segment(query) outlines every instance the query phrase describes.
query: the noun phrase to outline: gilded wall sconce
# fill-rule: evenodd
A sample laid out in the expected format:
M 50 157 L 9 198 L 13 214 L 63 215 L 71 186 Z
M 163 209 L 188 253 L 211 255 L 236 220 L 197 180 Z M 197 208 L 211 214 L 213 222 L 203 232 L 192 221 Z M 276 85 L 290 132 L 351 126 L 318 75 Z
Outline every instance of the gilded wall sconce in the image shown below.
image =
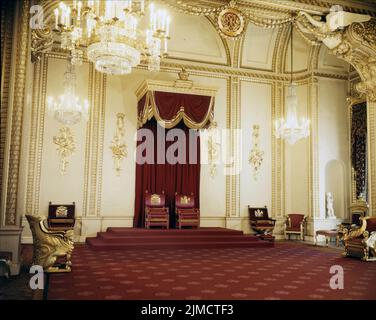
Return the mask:
M 111 142 L 110 149 L 111 149 L 114 162 L 114 166 L 117 176 L 120 176 L 121 166 L 122 161 L 126 156 L 127 158 L 127 146 L 124 140 L 124 135 L 125 133 L 124 128 L 124 124 L 125 114 L 121 113 L 117 114 L 116 128 L 116 132 Z
M 214 178 L 217 172 L 217 164 L 219 160 L 219 155 L 220 143 L 218 142 L 217 129 L 217 122 L 212 122 L 209 127 L 208 130 L 208 157 L 210 168 L 210 175 L 213 179 Z
M 53 142 L 56 146 L 56 148 L 57 152 L 61 159 L 60 160 L 60 171 L 61 175 L 65 175 L 69 161 L 68 160 L 69 157 L 72 156 L 75 151 L 76 147 L 75 138 L 73 133 L 71 129 L 67 127 L 63 127 L 59 129 L 59 134 L 53 137 Z
M 251 150 L 249 154 L 249 158 L 248 160 L 253 170 L 253 176 L 254 180 L 257 180 L 257 175 L 258 177 L 259 170 L 264 159 L 264 151 L 262 151 L 259 147 L 259 132 L 260 126 L 258 125 L 253 125 L 252 139 L 252 143 L 253 145 Z

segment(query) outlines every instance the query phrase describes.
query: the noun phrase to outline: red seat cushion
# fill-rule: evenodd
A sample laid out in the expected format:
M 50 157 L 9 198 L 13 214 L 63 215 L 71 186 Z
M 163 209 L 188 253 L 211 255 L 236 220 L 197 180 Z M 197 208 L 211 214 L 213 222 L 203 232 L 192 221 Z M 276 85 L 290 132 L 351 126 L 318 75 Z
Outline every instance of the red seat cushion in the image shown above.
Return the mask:
M 366 230 L 371 233 L 371 232 L 376 231 L 376 217 L 371 217 L 373 218 L 369 218 L 366 220 L 367 222 Z
M 300 232 L 300 227 L 286 227 L 286 231 L 295 231 L 293 232 L 297 231 L 295 232 Z
M 271 222 L 259 222 L 255 223 L 252 225 L 260 227 L 265 226 L 273 226 L 273 223 Z

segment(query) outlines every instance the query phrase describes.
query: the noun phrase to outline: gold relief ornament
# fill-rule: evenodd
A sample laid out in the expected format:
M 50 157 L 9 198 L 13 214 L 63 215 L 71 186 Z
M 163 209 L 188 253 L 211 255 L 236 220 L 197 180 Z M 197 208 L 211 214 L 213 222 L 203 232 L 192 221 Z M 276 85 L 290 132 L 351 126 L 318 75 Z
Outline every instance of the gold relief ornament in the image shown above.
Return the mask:
M 75 138 L 70 128 L 66 127 L 61 127 L 58 135 L 53 137 L 53 142 L 56 146 L 57 151 L 61 159 L 60 164 L 60 171 L 61 175 L 65 175 L 66 174 L 67 166 L 69 162 L 68 159 L 75 151 L 76 147 Z
M 253 176 L 254 180 L 257 180 L 257 175 L 258 177 L 259 170 L 264 159 L 264 151 L 260 150 L 259 147 L 259 130 L 260 126 L 258 125 L 254 125 L 253 127 L 253 131 L 252 135 L 253 139 L 253 146 L 250 152 L 249 157 L 249 163 L 253 169 Z
M 114 165 L 117 176 L 121 175 L 120 174 L 121 168 L 121 163 L 124 158 L 127 157 L 127 146 L 125 142 L 124 141 L 124 121 L 125 115 L 122 113 L 118 113 L 117 116 L 117 126 L 115 135 L 111 143 L 110 148 L 112 152 L 114 161 Z
M 190 197 L 184 196 L 180 198 L 181 204 L 187 204 L 191 201 Z
M 222 36 L 230 38 L 235 39 L 241 36 L 245 29 L 245 21 L 244 17 L 240 11 L 235 7 L 236 1 L 230 1 L 229 6 L 225 8 L 219 12 L 217 20 L 218 26 L 219 31 Z
M 217 127 L 217 122 L 213 121 L 210 125 L 208 129 L 208 159 L 210 167 L 210 175 L 213 179 L 214 178 L 217 172 L 217 163 L 219 162 L 219 158 L 220 146 Z

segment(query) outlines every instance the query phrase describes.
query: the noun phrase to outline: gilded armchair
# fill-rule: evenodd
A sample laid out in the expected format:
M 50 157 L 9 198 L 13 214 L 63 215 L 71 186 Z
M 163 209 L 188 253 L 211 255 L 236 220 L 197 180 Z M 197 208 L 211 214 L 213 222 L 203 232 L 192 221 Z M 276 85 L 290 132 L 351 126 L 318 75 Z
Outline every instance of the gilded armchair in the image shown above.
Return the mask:
M 361 223 L 360 227 L 352 230 L 344 229 L 345 256 L 351 256 L 360 258 L 364 261 L 376 261 L 376 217 L 361 217 L 360 219 Z
M 291 234 L 299 235 L 300 239 L 304 241 L 304 234 L 306 218 L 303 214 L 288 214 L 284 226 L 284 236 L 286 240 L 289 239 Z
M 181 229 L 183 227 L 188 226 L 186 227 L 198 228 L 200 225 L 200 212 L 198 208 L 195 208 L 195 201 L 193 192 L 189 196 L 175 193 L 175 200 L 176 222 L 177 228 Z
M 145 228 L 150 229 L 148 228 L 155 227 L 160 227 L 168 229 L 169 227 L 169 208 L 165 206 L 166 200 L 165 195 L 163 190 L 161 194 L 151 194 L 146 189 L 145 196 Z
M 368 212 L 369 208 L 368 204 L 365 200 L 359 199 L 357 201 L 352 204 L 351 205 L 349 209 L 350 213 L 350 221 L 341 223 L 340 228 L 340 230 L 344 229 L 348 229 L 349 230 L 354 227 L 359 227 L 361 224 L 361 218 L 366 216 Z

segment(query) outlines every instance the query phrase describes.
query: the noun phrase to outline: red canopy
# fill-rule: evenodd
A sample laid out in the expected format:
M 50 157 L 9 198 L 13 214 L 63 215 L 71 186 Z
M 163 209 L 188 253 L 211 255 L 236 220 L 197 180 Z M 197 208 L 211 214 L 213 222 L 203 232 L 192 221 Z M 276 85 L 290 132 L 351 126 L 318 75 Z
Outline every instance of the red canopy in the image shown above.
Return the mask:
M 174 128 L 182 119 L 186 126 L 192 129 L 200 129 L 205 127 L 213 120 L 214 110 L 214 96 L 169 92 L 155 91 L 147 91 L 138 102 L 138 128 L 143 127 L 145 123 L 153 117 L 158 121 L 160 125 L 166 128 Z

